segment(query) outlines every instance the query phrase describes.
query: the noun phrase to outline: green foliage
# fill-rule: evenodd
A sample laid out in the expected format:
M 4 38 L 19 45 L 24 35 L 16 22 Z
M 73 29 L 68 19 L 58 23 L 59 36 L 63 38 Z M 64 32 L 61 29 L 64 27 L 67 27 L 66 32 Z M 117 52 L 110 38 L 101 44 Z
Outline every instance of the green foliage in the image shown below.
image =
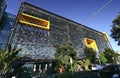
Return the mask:
M 77 61 L 74 60 L 74 62 L 70 68 L 69 71 L 73 72 L 72 71 L 72 70 L 76 70 L 77 68 Z
M 15 48 L 13 49 L 12 50 L 11 45 L 8 45 L 5 51 L 1 50 L 0 51 L 0 61 L 1 69 L 0 67 L 1 73 L 3 76 L 3 78 L 10 78 L 10 73 L 13 73 L 11 72 L 15 69 L 14 68 L 21 59 L 22 61 L 22 57 L 18 56 L 18 53 L 22 50 L 20 49 Z
M 86 56 L 86 58 L 90 60 L 90 62 L 94 63 L 95 61 L 96 56 L 96 52 L 91 48 L 89 48 L 85 47 L 84 52 Z
M 86 57 L 87 58 L 83 59 L 83 63 L 82 63 L 85 68 L 85 70 L 89 71 L 87 70 L 89 70 L 88 67 L 90 64 L 91 63 L 95 63 L 96 53 L 92 48 L 89 48 L 85 47 L 84 52 L 86 56 Z
M 77 60 L 77 55 L 76 55 L 76 52 L 73 47 L 73 48 L 71 43 L 64 43 L 60 45 L 55 45 L 56 51 L 54 55 L 55 55 L 55 59 L 56 59 L 57 65 L 56 67 L 59 67 L 61 65 L 64 66 L 69 69 L 68 70 L 70 69 L 68 67 L 70 67 L 70 58 L 72 58 L 73 59 L 73 64 L 76 63 Z M 67 69 L 66 69 L 67 70 Z
M 100 56 L 100 60 L 102 64 L 104 64 L 109 60 L 106 58 L 104 53 L 101 53 Z
M 115 63 L 119 60 L 118 59 L 119 54 L 115 52 L 113 52 L 115 51 L 109 48 L 105 48 L 105 52 L 104 52 L 100 55 L 100 59 L 102 63 Z M 114 59 L 113 60 L 113 58 L 114 58 Z
M 112 24 L 113 23 L 111 31 L 111 37 L 116 41 L 118 41 L 118 45 L 120 45 L 120 14 L 113 20 Z
M 54 78 L 75 78 L 75 75 L 71 72 L 66 72 L 66 73 L 54 76 L 56 77 Z
M 52 71 L 50 72 L 54 73 L 58 73 L 59 69 L 57 68 L 59 68 L 59 64 L 60 64 L 58 60 L 57 62 L 56 58 L 52 63 Z
M 86 68 L 84 69 L 88 71 L 89 70 L 88 67 L 90 64 L 90 59 L 87 58 L 83 60 L 83 66 Z

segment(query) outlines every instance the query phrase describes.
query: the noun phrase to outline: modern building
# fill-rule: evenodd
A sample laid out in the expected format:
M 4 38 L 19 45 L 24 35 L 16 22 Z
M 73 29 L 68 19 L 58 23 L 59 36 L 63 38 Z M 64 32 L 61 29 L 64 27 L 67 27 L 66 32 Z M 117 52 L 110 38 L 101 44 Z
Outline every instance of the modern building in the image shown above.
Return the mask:
M 43 9 L 30 4 L 23 1 L 18 12 L 13 29 L 13 31 L 11 31 L 11 35 L 10 35 L 8 43 L 11 43 L 13 47 L 16 46 L 20 48 L 22 48 L 21 55 L 29 55 L 29 57 L 33 60 L 39 60 L 39 62 L 44 61 L 49 61 L 53 59 L 54 59 L 54 54 L 56 49 L 55 49 L 54 45 L 57 44 L 62 44 L 65 38 L 69 41 L 72 42 L 74 48 L 77 52 L 77 55 L 78 59 L 82 58 L 85 56 L 84 53 L 84 48 L 87 47 L 94 49 L 97 52 L 103 52 L 105 48 L 110 47 L 109 41 L 108 38 L 105 33 L 103 33 L 88 27 L 78 23 L 71 20 L 58 15 Z
M 9 40 L 10 32 L 11 31 L 14 24 L 14 22 L 16 17 L 17 16 L 9 13 L 4 12 L 6 13 L 4 13 L 2 18 L 5 18 L 3 19 L 2 19 L 1 24 L 2 30 L 0 32 L 0 49 L 1 47 L 4 51 L 5 50 L 8 40 Z
M 2 29 L 3 28 L 2 23 L 4 19 L 3 17 L 2 19 L 4 12 L 5 14 L 5 10 L 7 5 L 6 6 L 6 1 L 4 0 L 0 0 L 0 33 Z
M 7 7 L 5 0 L 0 0 L 0 22 L 1 20 L 1 19 L 5 11 L 6 5 Z

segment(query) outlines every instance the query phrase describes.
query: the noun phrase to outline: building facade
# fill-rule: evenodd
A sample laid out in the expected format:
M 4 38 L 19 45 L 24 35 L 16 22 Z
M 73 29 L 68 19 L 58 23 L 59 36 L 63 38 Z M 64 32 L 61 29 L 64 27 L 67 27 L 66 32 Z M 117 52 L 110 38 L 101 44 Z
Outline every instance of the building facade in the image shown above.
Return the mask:
M 77 55 L 78 59 L 82 58 L 85 56 L 84 53 L 84 48 L 87 47 L 92 48 L 97 52 L 103 52 L 105 48 L 109 47 L 109 41 L 106 35 L 101 32 L 98 31 L 80 24 L 68 19 L 58 15 L 45 10 L 30 4 L 25 2 L 22 2 L 18 13 L 17 18 L 14 25 L 13 30 L 10 35 L 8 43 L 11 43 L 13 47 L 16 46 L 19 48 L 22 48 L 22 50 L 20 53 L 23 55 L 29 55 L 31 59 L 36 59 L 43 60 L 54 59 L 54 54 L 56 49 L 55 49 L 54 45 L 57 44 L 62 44 L 65 38 L 68 41 L 72 42 L 74 48 L 77 52 Z
M 8 13 L 5 12 L 3 15 L 1 23 L 1 26 L 2 28 L 0 32 L 0 49 L 1 47 L 4 51 L 5 50 L 8 40 L 9 40 L 10 32 L 14 24 L 14 23 L 16 16 L 12 14 Z

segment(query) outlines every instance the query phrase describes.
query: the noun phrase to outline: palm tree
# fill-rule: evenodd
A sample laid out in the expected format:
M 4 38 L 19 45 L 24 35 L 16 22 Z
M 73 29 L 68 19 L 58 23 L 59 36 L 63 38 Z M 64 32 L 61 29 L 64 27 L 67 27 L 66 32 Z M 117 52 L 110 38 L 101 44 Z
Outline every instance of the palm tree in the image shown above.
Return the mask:
M 23 57 L 18 56 L 18 53 L 23 49 L 14 48 L 13 50 L 10 44 L 8 45 L 7 45 L 6 49 L 4 52 L 1 48 L 0 51 L 0 64 L 1 68 L 0 69 L 0 73 L 2 74 L 2 78 L 10 78 L 11 74 L 15 69 L 14 68 L 17 63 L 21 60 L 22 60 Z

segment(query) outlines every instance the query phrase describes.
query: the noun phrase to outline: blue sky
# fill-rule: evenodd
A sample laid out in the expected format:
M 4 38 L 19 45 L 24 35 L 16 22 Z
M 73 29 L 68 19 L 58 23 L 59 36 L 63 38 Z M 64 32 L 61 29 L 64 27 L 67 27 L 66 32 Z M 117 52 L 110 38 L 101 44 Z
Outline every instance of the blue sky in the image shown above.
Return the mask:
M 110 34 L 110 32 L 112 24 L 113 19 L 117 16 L 120 11 L 120 0 L 23 0 L 44 9 L 48 10 L 49 11 L 64 17 L 72 20 L 89 27 L 97 30 L 101 32 L 106 32 L 108 34 L 110 41 L 111 44 L 114 50 L 119 50 L 120 52 L 120 46 L 117 45 L 117 42 L 113 41 L 115 40 L 113 39 L 109 36 Z M 22 0 L 6 0 L 7 6 L 7 7 L 6 11 L 13 14 L 17 14 L 18 10 L 20 6 L 20 4 Z M 95 16 L 92 18 L 91 19 L 90 18 L 93 14 L 101 8 L 108 2 L 110 1 L 112 2 L 103 9 Z M 91 20 L 87 21 L 85 24 L 85 21 L 88 19 L 90 19 Z

